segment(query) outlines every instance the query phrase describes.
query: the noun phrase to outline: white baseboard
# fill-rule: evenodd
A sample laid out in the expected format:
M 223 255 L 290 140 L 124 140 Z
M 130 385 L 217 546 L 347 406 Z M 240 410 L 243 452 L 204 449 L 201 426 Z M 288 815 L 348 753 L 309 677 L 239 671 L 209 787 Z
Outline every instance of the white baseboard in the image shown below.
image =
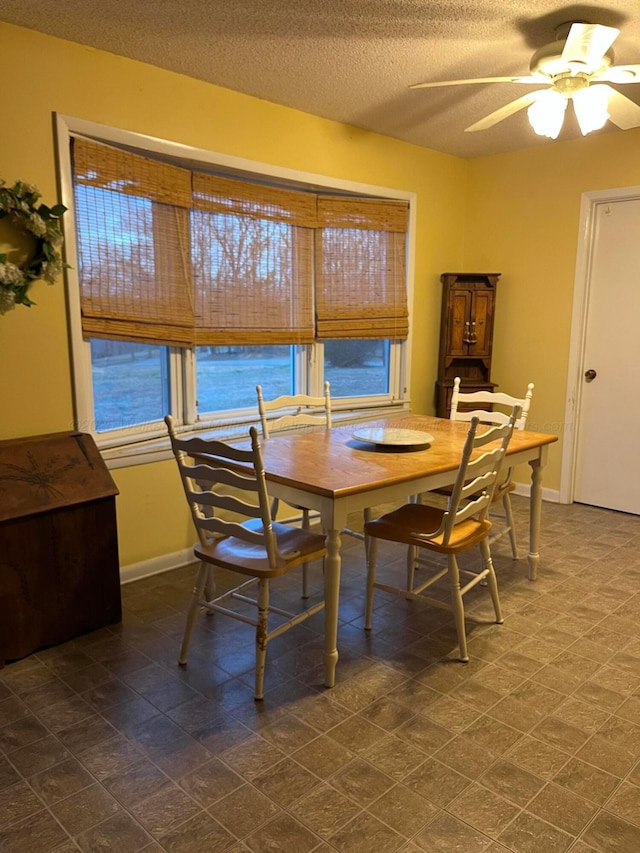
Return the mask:
M 121 585 L 134 581 L 184 566 L 194 561 L 193 548 L 187 548 L 182 550 L 125 566 L 120 566 L 120 579 Z

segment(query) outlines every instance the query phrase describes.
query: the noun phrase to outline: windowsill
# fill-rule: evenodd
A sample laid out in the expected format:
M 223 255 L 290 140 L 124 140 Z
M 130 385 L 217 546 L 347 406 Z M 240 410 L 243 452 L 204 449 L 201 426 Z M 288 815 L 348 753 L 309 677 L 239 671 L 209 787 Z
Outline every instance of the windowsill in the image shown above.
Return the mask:
M 100 448 L 99 439 L 97 443 L 105 463 L 110 470 L 147 464 L 168 460 L 173 458 L 168 435 L 124 445 Z M 410 411 L 409 401 L 359 410 L 332 411 L 332 424 L 337 425 L 363 422 Z M 230 441 L 246 439 L 250 425 L 260 426 L 258 421 L 249 420 L 245 423 L 225 424 L 219 427 L 213 426 L 194 428 L 193 432 L 206 437 Z

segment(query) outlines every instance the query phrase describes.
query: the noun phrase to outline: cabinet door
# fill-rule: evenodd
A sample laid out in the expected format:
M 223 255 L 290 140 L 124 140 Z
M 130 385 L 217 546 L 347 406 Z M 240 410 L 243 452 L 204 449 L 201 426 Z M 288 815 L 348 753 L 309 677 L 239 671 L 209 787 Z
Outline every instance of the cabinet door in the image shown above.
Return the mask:
M 460 290 L 454 289 L 450 291 L 448 314 L 450 324 L 447 339 L 447 350 L 446 355 L 450 357 L 464 356 L 468 354 L 468 347 L 470 327 L 471 307 L 471 293 L 467 290 Z
M 476 290 L 473 295 L 471 310 L 470 343 L 469 354 L 480 357 L 489 356 L 491 352 L 494 292 L 487 290 Z

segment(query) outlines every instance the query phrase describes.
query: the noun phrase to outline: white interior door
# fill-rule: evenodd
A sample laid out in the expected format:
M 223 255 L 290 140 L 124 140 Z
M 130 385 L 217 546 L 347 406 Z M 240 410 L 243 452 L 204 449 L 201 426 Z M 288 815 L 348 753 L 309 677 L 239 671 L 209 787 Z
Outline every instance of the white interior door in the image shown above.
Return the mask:
M 587 309 L 578 419 L 577 443 L 574 474 L 574 499 L 582 503 L 640 514 L 640 198 L 631 198 L 597 204 L 594 211 L 593 240 L 587 298 Z

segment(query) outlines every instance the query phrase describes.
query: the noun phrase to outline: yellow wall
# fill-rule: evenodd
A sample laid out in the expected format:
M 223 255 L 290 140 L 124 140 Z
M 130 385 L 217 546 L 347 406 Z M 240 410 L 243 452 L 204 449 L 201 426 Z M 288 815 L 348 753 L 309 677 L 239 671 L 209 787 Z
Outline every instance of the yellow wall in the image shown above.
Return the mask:
M 560 442 L 552 448 L 544 478 L 546 487 L 559 489 L 562 440 L 566 432 L 565 409 L 576 256 L 578 247 L 581 194 L 585 192 L 640 184 L 640 128 L 629 131 L 590 136 L 567 142 L 553 142 L 520 152 L 477 159 L 471 162 L 465 233 L 465 269 L 496 270 L 503 274 L 498 286 L 492 379 L 511 393 L 524 393 L 528 381 L 536 383 L 531 410 L 530 428 L 559 434 Z M 521 480 L 529 475 L 524 471 Z
M 439 330 L 440 272 L 461 267 L 468 167 L 467 162 L 272 104 L 70 42 L 0 23 L 0 77 L 3 81 L 0 174 L 8 183 L 20 179 L 37 185 L 49 206 L 57 199 L 56 168 L 52 118 L 56 112 L 213 151 L 348 180 L 414 191 L 418 198 L 416 273 L 415 279 L 412 394 L 415 411 L 432 413 Z M 73 429 L 73 406 L 64 284 L 50 286 L 38 282 L 29 293 L 38 305 L 30 309 L 21 308 L 0 317 L 0 439 Z M 117 503 L 121 562 L 124 566 L 188 547 L 193 539 L 173 463 L 167 462 L 113 471 L 120 493 Z
M 58 199 L 52 116 L 56 112 L 223 153 L 329 176 L 417 192 L 418 223 L 412 345 L 412 392 L 414 411 L 432 413 L 439 329 L 440 273 L 446 270 L 500 271 L 492 379 L 511 392 L 536 382 L 530 426 L 562 435 L 581 192 L 640 184 L 640 130 L 591 136 L 570 142 L 552 142 L 526 151 L 464 161 L 272 104 L 76 44 L 0 23 L 0 76 L 3 82 L 0 176 L 11 183 L 18 178 L 38 185 L 48 205 Z M 64 286 L 36 284 L 31 293 L 38 306 L 0 316 L 0 439 L 73 429 L 73 405 Z M 121 564 L 126 565 L 188 547 L 193 540 L 172 462 L 116 470 Z M 544 484 L 552 490 L 560 487 L 561 442 L 551 452 Z

